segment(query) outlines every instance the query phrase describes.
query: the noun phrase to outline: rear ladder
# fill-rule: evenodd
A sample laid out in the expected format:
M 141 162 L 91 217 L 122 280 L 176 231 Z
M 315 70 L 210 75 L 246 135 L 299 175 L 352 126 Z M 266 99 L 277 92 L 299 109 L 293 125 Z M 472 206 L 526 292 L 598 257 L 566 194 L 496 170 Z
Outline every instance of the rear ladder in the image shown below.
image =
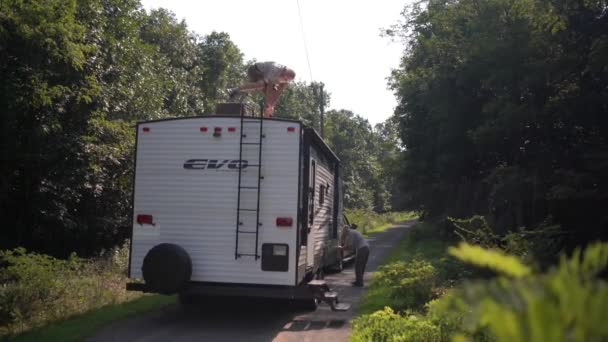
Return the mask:
M 257 260 L 261 256 L 258 252 L 259 233 L 259 229 L 262 224 L 260 221 L 260 199 L 261 181 L 263 177 L 261 173 L 262 159 L 262 143 L 265 136 L 263 129 L 264 120 L 262 116 L 258 117 L 246 117 L 241 113 L 240 120 L 239 164 L 238 176 L 236 226 L 235 259 L 245 256 L 253 257 Z M 257 181 L 257 185 L 253 185 L 243 186 L 243 168 L 243 147 L 250 145 L 257 146 L 257 150 L 254 149 L 253 153 L 257 152 L 257 164 L 246 164 L 246 168 L 253 168 L 257 169 L 256 175 Z M 255 234 L 255 243 L 253 250 L 249 249 L 245 252 L 241 252 L 239 248 L 242 241 L 239 237 L 244 234 L 250 235 Z M 257 191 L 256 202 L 254 207 L 250 206 L 242 207 L 241 203 L 243 191 Z M 257 125 L 259 128 L 259 139 L 256 141 L 246 141 L 247 135 L 244 130 L 249 124 Z M 255 212 L 255 222 L 252 224 L 256 227 L 251 227 L 251 224 L 245 224 L 243 216 L 246 212 L 250 214 Z

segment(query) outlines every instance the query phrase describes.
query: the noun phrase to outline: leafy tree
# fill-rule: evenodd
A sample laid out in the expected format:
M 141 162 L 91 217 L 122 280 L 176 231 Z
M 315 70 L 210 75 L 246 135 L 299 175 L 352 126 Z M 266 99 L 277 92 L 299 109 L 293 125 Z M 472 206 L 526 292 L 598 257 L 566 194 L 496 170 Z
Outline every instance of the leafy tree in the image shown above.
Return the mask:
M 381 211 L 387 209 L 387 191 L 381 178 L 382 168 L 378 161 L 376 150 L 378 140 L 368 121 L 350 111 L 344 110 L 326 112 L 326 123 L 325 136 L 328 143 L 341 160 L 343 167 L 345 206 L 349 208 L 372 208 Z
M 204 110 L 205 113 L 211 113 L 215 111 L 216 104 L 227 99 L 227 88 L 235 86 L 243 81 L 245 73 L 245 69 L 243 63 L 243 55 L 236 45 L 231 41 L 228 33 L 218 32 L 214 32 L 204 37 L 199 44 L 199 55 L 203 76 L 199 82 L 199 86 L 203 93 L 205 101 Z
M 287 87 L 281 96 L 278 103 L 275 108 L 274 116 L 279 117 L 301 120 L 310 127 L 312 127 L 320 133 L 320 124 L 321 93 L 321 83 L 313 82 L 310 85 L 305 82 L 294 82 Z M 330 104 L 330 94 L 324 90 L 323 101 L 326 107 Z
M 167 74 L 166 81 L 166 88 L 164 98 L 164 109 L 170 116 L 184 116 L 201 115 L 204 111 L 205 95 L 199 84 L 203 78 L 203 65 L 196 36 L 188 30 L 185 21 L 178 22 L 174 14 L 164 9 L 152 10 L 146 17 L 140 29 L 142 41 L 158 47 L 160 54 L 167 60 L 163 72 Z
M 234 75 L 240 68 L 240 53 L 225 34 L 213 33 L 199 45 L 195 36 L 167 10 L 154 10 L 146 14 L 138 0 L 68 1 L 41 1 L 27 2 L 3 0 L 0 4 L 0 76 L 2 80 L 0 99 L 0 149 L 2 157 L 0 168 L 0 216 L 9 228 L 1 232 L 2 245 L 6 247 L 21 245 L 33 250 L 64 256 L 74 251 L 82 255 L 89 255 L 119 243 L 128 235 L 134 134 L 133 121 L 202 114 L 204 103 L 213 104 L 217 99 L 216 95 L 205 92 L 204 82 L 219 82 Z M 213 70 L 214 66 L 224 65 L 224 69 Z
M 2 0 L 0 4 L 0 75 L 1 81 L 0 102 L 0 148 L 2 159 L 0 166 L 0 213 L 5 227 L 2 231 L 2 244 L 24 244 L 28 242 L 43 250 L 48 238 L 60 237 L 56 230 L 57 223 L 65 223 L 67 230 L 77 227 L 74 208 L 66 204 L 78 202 L 83 184 L 79 180 L 84 162 L 75 156 L 83 153 L 81 136 L 86 130 L 93 100 L 99 92 L 96 80 L 86 74 L 88 61 L 96 51 L 96 46 L 88 41 L 86 26 L 77 19 L 78 9 L 76 1 L 37 1 L 29 2 Z
M 538 0 L 440 1 L 420 2 L 404 12 L 404 23 L 391 29 L 390 34 L 406 38 L 406 47 L 400 67 L 393 74 L 391 83 L 399 102 L 396 112 L 405 149 L 401 179 L 411 199 L 409 204 L 433 215 L 469 216 L 476 213 L 485 215 L 500 234 L 519 227 L 530 229 L 550 218 L 566 231 L 578 232 L 568 241 L 573 245 L 599 238 L 606 238 L 608 217 L 602 208 L 607 205 L 608 163 L 608 110 L 604 100 L 608 94 L 608 68 L 599 61 L 607 58 L 607 20 L 606 1 L 587 1 L 574 3 L 569 1 L 546 2 Z

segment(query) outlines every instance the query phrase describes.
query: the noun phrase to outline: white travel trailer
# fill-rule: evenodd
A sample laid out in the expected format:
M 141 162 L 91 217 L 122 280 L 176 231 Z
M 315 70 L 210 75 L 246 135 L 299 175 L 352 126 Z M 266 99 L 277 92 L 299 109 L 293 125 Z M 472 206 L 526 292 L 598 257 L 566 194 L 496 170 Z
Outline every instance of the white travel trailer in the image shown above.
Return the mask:
M 141 122 L 137 124 L 136 161 L 133 200 L 133 215 L 129 274 L 131 278 L 144 278 L 144 283 L 127 284 L 129 290 L 164 293 L 223 295 L 290 298 L 315 305 L 318 299 L 325 300 L 335 309 L 344 309 L 322 281 L 315 280 L 327 266 L 341 269 L 342 255 L 337 248 L 343 225 L 340 161 L 314 130 L 306 127 L 299 121 L 238 115 L 210 115 Z

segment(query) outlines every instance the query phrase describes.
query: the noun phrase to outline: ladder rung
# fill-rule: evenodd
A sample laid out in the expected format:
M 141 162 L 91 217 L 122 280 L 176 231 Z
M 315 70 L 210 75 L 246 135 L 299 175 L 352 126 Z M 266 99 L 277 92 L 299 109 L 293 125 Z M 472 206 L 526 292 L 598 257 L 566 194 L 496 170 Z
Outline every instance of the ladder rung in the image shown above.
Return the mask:
M 250 234 L 254 234 L 258 232 L 254 231 L 240 231 L 239 229 L 238 233 Z
M 241 186 L 240 189 L 259 189 L 258 187 L 252 186 Z
M 248 143 L 242 143 L 242 145 L 261 145 L 261 143 L 250 143 L 246 142 Z
M 258 210 L 256 209 L 247 209 L 239 208 L 240 211 L 250 211 L 254 212 Z
M 257 258 L 260 256 L 257 254 L 243 254 L 239 253 L 237 254 L 240 258 L 240 256 L 253 256 Z

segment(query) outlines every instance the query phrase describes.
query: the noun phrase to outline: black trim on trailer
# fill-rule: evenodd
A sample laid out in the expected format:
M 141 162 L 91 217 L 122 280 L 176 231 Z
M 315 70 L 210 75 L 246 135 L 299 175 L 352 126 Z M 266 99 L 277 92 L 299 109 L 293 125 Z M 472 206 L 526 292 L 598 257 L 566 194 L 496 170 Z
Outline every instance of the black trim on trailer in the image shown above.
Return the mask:
M 333 221 L 332 234 L 332 238 L 337 239 L 338 237 L 338 225 L 339 209 L 340 209 L 339 205 L 339 201 L 340 191 L 341 191 L 339 181 L 341 176 L 340 171 L 341 164 L 339 163 L 335 163 L 334 176 L 334 192 L 333 215 Z
M 302 188 L 304 192 L 303 198 L 302 213 L 302 231 L 299 232 L 301 235 L 302 240 L 304 240 L 304 234 L 306 234 L 306 245 L 308 249 L 308 238 L 309 222 L 308 218 L 309 196 L 310 196 L 309 192 L 310 168 L 310 141 L 309 134 L 306 133 L 307 129 L 305 127 L 304 131 L 303 148 L 303 164 L 304 162 L 303 177 Z
M 299 140 L 298 147 L 299 145 L 298 168 L 298 193 L 296 223 L 296 234 L 295 257 L 295 276 L 294 285 L 298 285 L 298 275 L 300 255 L 300 226 L 301 218 L 300 220 L 301 212 L 301 188 L 300 184 L 302 184 L 302 169 L 303 147 L 302 141 L 303 129 L 301 121 L 299 124 Z
M 340 159 L 337 156 L 313 128 L 305 128 L 305 138 L 308 137 L 309 144 L 312 144 L 320 149 L 330 161 L 339 163 Z
M 246 297 L 267 298 L 300 299 L 312 299 L 314 295 L 308 286 L 304 284 L 298 286 L 284 285 L 243 284 L 235 283 L 192 282 L 189 282 L 182 293 L 195 295 L 216 296 Z M 126 287 L 128 291 L 134 291 L 151 292 L 149 288 L 145 284 L 139 283 L 127 283 Z
M 131 214 L 130 229 L 130 233 L 129 240 L 130 238 L 129 249 L 128 274 L 128 277 L 131 278 L 131 272 L 132 274 L 131 267 L 132 254 L 133 242 L 133 226 L 135 218 L 134 206 L 135 190 L 136 178 L 137 162 L 138 142 L 139 128 L 139 124 L 136 124 L 135 148 L 133 169 L 132 182 L 131 205 Z

